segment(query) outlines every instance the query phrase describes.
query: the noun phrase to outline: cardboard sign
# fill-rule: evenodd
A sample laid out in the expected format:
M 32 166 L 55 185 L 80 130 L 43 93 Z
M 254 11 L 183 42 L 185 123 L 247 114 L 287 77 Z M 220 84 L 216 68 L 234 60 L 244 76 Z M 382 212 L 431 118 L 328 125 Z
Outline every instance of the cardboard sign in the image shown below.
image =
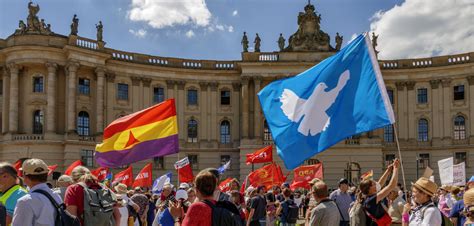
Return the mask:
M 465 186 L 466 182 L 465 180 L 466 176 L 465 169 L 465 163 L 463 162 L 459 164 L 453 166 L 453 181 L 452 185 L 459 186 Z
M 453 182 L 453 157 L 449 157 L 451 158 L 443 159 L 438 161 L 439 173 L 442 186 L 443 185 L 451 185 Z

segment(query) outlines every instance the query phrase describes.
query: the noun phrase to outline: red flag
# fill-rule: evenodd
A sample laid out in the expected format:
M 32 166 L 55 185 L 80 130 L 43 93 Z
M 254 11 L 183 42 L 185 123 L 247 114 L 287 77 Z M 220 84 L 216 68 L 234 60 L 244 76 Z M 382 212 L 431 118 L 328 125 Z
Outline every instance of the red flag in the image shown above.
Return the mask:
M 309 183 L 312 179 L 316 178 L 323 179 L 323 168 L 322 163 L 318 163 L 318 164 L 302 166 L 298 167 L 294 170 L 294 178 L 290 188 L 294 189 L 300 187 L 308 189 L 310 189 L 310 187 Z
M 269 145 L 253 153 L 247 154 L 246 157 L 247 157 L 246 162 L 247 165 L 253 163 L 262 163 L 271 162 L 273 161 L 272 154 L 272 145 Z
M 22 171 L 20 170 L 22 167 L 22 163 L 24 162 L 20 159 L 16 161 L 13 165 L 13 167 L 17 170 L 17 174 L 20 178 L 22 175 Z
M 73 169 L 78 166 L 82 166 L 82 161 L 80 160 L 76 160 L 78 161 L 73 162 L 66 170 L 64 174 L 67 175 L 69 175 L 70 176 Z
M 250 184 L 251 185 L 255 187 L 263 185 L 267 187 L 267 189 L 269 189 L 274 185 L 280 185 L 280 184 L 285 181 L 281 181 L 281 177 L 278 173 L 277 164 L 273 163 L 256 170 L 248 175 L 248 177 Z
M 100 167 L 96 169 L 91 171 L 91 174 L 95 176 L 96 178 L 97 176 L 98 181 L 104 181 L 106 179 L 108 172 L 109 174 L 109 169 L 105 167 Z
M 133 171 L 132 166 L 129 166 L 127 169 L 116 174 L 112 183 L 122 183 L 126 185 L 127 187 L 131 187 L 132 185 L 133 175 Z
M 278 176 L 280 182 L 285 182 L 286 180 L 286 176 L 284 176 L 280 166 L 278 165 L 276 165 L 276 172 Z
M 48 166 L 49 172 L 48 171 L 48 176 L 52 174 L 56 169 L 58 166 L 59 165 L 51 165 L 53 166 Z
M 179 181 L 182 182 L 188 183 L 193 181 L 193 177 L 194 178 L 192 170 L 188 157 L 186 157 L 180 160 L 175 163 L 175 169 L 177 169 L 179 178 Z
M 244 193 L 246 189 L 246 186 L 248 178 L 248 177 L 247 175 L 243 183 L 242 184 L 240 191 L 241 194 L 245 194 Z
M 144 167 L 139 173 L 136 177 L 133 183 L 132 187 L 151 187 L 152 185 L 152 164 L 150 163 L 144 166 Z
M 226 192 L 230 190 L 231 188 L 231 183 L 233 180 L 233 178 L 227 178 L 227 179 L 221 182 L 218 187 L 221 192 Z

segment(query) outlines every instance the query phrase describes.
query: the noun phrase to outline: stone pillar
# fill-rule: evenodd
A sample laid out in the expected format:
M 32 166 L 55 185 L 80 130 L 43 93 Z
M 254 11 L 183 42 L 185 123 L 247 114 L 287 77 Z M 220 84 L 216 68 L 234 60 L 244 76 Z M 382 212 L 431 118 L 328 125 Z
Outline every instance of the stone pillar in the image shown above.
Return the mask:
M 239 82 L 234 82 L 232 83 L 233 89 L 231 103 L 232 110 L 233 114 L 233 121 L 235 125 L 233 126 L 232 127 L 232 131 L 234 143 L 237 142 L 237 144 L 240 140 L 240 127 L 241 129 L 240 123 L 240 119 L 239 115 L 240 109 L 240 97 L 239 99 L 240 93 L 241 83 Z
M 396 95 L 397 99 L 398 109 L 398 115 L 397 113 L 398 118 L 397 123 L 398 121 L 398 129 L 399 139 L 402 140 L 408 140 L 408 134 L 407 107 L 406 109 L 407 101 L 407 93 L 405 90 L 405 82 L 396 82 L 397 92 L 398 95 Z
M 19 91 L 18 93 L 19 80 L 18 75 L 19 77 L 20 66 L 14 63 L 10 63 L 8 67 L 10 71 L 10 85 L 9 114 L 9 130 L 12 134 L 18 132 L 18 118 L 19 98 Z
M 175 81 L 173 80 L 166 80 L 167 87 L 168 93 L 167 92 L 168 99 L 170 99 L 175 98 L 174 91 Z M 178 100 L 175 100 L 176 105 L 179 105 Z
M 407 108 L 408 114 L 407 120 L 408 128 L 408 137 L 409 141 L 414 142 L 415 142 L 417 138 L 416 133 L 417 129 L 416 126 L 417 124 L 413 122 L 417 122 L 416 121 L 414 113 L 414 109 L 417 103 L 416 97 L 415 94 L 414 87 L 416 83 L 413 81 L 408 81 L 407 83 L 406 81 L 407 93 L 408 91 L 407 98 L 408 96 L 407 104 L 408 110 Z
M 199 131 L 199 141 L 203 141 L 210 137 L 209 136 L 207 128 L 209 123 L 207 120 L 206 116 L 207 116 L 208 109 L 207 105 L 210 104 L 208 101 L 202 101 L 202 105 L 200 106 L 201 112 L 200 121 L 198 125 Z M 201 93 L 201 99 L 206 100 L 206 99 L 208 95 L 207 88 L 208 90 L 208 83 L 206 82 L 199 82 Z
M 143 90 L 143 108 L 147 108 L 151 106 L 152 104 L 152 93 L 150 89 L 150 85 L 152 80 L 151 78 L 142 78 Z
M 67 110 L 67 132 L 70 133 L 75 131 L 76 129 L 76 124 L 75 126 L 76 118 L 76 83 L 77 85 L 76 73 L 80 65 L 76 62 L 69 62 L 66 66 L 66 68 L 68 72 L 68 89 Z
M 7 68 L 3 66 L 2 74 L 3 72 L 3 88 L 2 86 L 3 92 L 2 112 L 2 133 L 4 134 L 8 132 L 9 124 L 9 107 L 10 93 L 9 91 L 10 79 Z
M 433 133 L 432 134 L 433 138 L 432 140 L 436 142 L 436 141 L 442 137 L 441 130 L 442 132 L 442 122 L 440 116 L 439 108 L 440 104 L 439 100 L 440 92 L 439 86 L 440 80 L 431 80 L 430 83 L 431 87 L 432 95 L 430 99 L 432 104 L 431 106 L 432 116 L 433 114 L 432 123 L 433 127 L 432 128 Z
M 474 106 L 473 102 L 474 98 L 474 76 L 470 76 L 466 79 L 468 79 L 469 85 L 469 96 L 467 99 L 469 100 L 467 101 L 469 104 L 469 118 L 467 119 L 466 120 L 467 123 L 468 121 L 469 129 L 467 134 L 470 134 L 469 140 L 470 138 L 470 143 L 473 143 L 474 141 L 474 121 L 471 120 L 474 120 Z
M 107 114 L 106 124 L 108 124 L 112 122 L 115 118 L 113 107 L 114 105 L 115 107 L 116 93 L 116 88 L 114 83 L 115 79 L 115 74 L 111 73 L 112 72 L 107 72 L 106 76 L 107 84 L 107 94 L 106 98 L 107 98 L 105 105 L 106 105 L 106 116 Z
M 104 124 L 104 88 L 105 72 L 105 68 L 101 67 L 97 67 L 95 71 L 95 72 L 97 76 L 97 98 L 96 107 L 97 121 L 96 130 L 97 134 L 103 134 Z
M 211 119 L 210 123 L 211 127 L 211 142 L 218 142 L 219 138 L 218 131 L 220 134 L 220 127 L 217 116 L 217 105 L 220 104 L 219 99 L 218 101 L 217 93 L 218 83 L 216 82 L 210 82 L 209 85 L 211 93 L 210 94 L 211 102 L 210 100 L 211 112 Z
M 47 99 L 46 120 L 46 132 L 49 133 L 55 133 L 56 127 L 55 123 L 56 121 L 56 93 L 57 67 L 58 67 L 56 63 L 52 63 L 48 62 L 46 66 L 48 70 L 47 95 Z
M 136 112 L 140 110 L 139 103 L 139 94 L 141 77 L 131 77 L 132 83 L 132 90 L 131 95 L 129 101 L 131 101 L 132 107 L 133 112 Z
M 241 77 L 241 81 L 242 87 L 241 85 L 242 95 L 242 138 L 246 140 L 249 136 L 249 94 L 248 90 L 249 82 L 249 78 L 247 77 Z
M 260 103 L 258 99 L 258 95 L 257 95 L 261 88 L 261 85 L 262 77 L 258 76 L 253 77 L 254 83 L 254 88 L 255 92 L 254 97 L 254 136 L 256 140 L 262 140 L 262 138 L 261 134 L 263 133 L 262 128 L 262 123 L 261 110 Z
M 185 103 L 184 90 L 184 89 L 186 82 L 184 81 L 178 81 L 176 82 L 178 91 L 177 103 Z M 184 118 L 184 111 L 185 105 L 183 104 L 177 104 L 178 124 L 179 127 L 178 128 L 188 128 L 186 127 L 185 127 Z M 182 133 L 179 133 L 179 139 L 183 141 L 186 139 L 185 136 L 188 133 Z M 200 101 L 198 96 L 198 106 Z
M 452 136 L 452 118 L 450 113 L 451 109 L 451 103 L 453 100 L 450 95 L 452 91 L 451 86 L 451 79 L 443 79 L 442 81 L 443 93 L 443 103 L 442 107 L 443 111 L 443 127 L 442 131 L 444 131 L 443 138 L 443 140 L 449 140 Z

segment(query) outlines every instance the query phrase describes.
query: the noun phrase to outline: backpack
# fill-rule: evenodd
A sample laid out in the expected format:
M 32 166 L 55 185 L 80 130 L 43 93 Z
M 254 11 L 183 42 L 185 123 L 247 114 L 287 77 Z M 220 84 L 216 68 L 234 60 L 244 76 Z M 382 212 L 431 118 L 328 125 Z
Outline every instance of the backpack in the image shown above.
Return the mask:
M 93 189 L 89 188 L 86 184 L 82 183 L 77 183 L 84 188 L 84 211 L 83 216 L 84 222 L 84 226 L 107 226 L 114 225 L 113 212 L 113 206 L 116 201 L 115 197 L 109 189 L 105 188 L 97 189 Z
M 437 208 L 436 209 L 440 212 L 441 218 L 441 222 L 442 220 L 441 226 L 445 226 L 446 224 L 444 217 L 444 216 L 441 212 L 437 207 L 437 206 L 434 205 L 434 203 L 431 203 L 429 204 L 425 207 L 423 208 L 421 216 L 422 221 L 423 221 L 425 210 L 431 207 Z
M 219 201 L 215 204 L 208 200 L 204 200 L 201 202 L 203 202 L 209 206 L 212 210 L 212 226 L 243 226 L 243 223 L 241 219 L 239 210 L 237 208 L 232 202 L 226 201 Z
M 80 221 L 77 217 L 70 214 L 66 209 L 66 207 L 64 203 L 58 204 L 51 195 L 47 192 L 43 190 L 35 190 L 32 192 L 41 194 L 48 198 L 56 210 L 56 213 L 55 226 L 81 226 Z
M 294 224 L 297 222 L 299 214 L 299 208 L 296 204 L 296 203 L 290 200 L 288 201 L 284 201 L 282 204 L 282 205 L 286 203 L 288 206 L 288 212 L 286 213 L 283 212 L 282 214 L 283 214 L 286 220 L 286 223 Z

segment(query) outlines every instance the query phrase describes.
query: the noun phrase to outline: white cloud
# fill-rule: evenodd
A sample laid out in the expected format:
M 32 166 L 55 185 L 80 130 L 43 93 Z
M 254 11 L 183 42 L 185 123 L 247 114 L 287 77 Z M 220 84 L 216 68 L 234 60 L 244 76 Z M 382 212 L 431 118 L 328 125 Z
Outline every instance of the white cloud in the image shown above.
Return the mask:
M 395 6 L 388 11 L 375 13 L 371 19 L 370 29 L 379 35 L 377 48 L 380 52 L 379 57 L 383 59 L 415 58 L 462 53 L 467 52 L 474 51 L 474 27 L 472 23 L 474 16 L 474 5 L 466 1 L 440 0 L 431 0 L 427 1 L 417 0 L 407 0 L 400 5 Z
M 234 32 L 234 30 L 233 26 L 228 26 L 228 32 Z
M 215 26 L 216 28 L 217 29 L 221 31 L 225 30 L 224 29 L 224 26 L 219 24 Z
M 151 27 L 159 29 L 170 26 L 190 24 L 204 27 L 208 26 L 212 15 L 207 7 L 205 0 L 189 0 L 181 1 L 159 0 L 132 0 L 131 8 L 128 12 L 128 18 L 133 21 L 143 21 L 149 24 Z
M 129 29 L 129 32 L 135 36 L 141 38 L 145 37 L 147 33 L 148 32 L 144 29 L 141 29 L 137 30 Z
M 238 15 L 238 11 L 236 10 L 235 10 L 232 12 L 232 16 L 237 16 Z
M 195 36 L 195 34 L 192 30 L 188 30 L 190 31 L 186 32 L 185 36 L 186 34 L 186 37 L 191 38 Z

